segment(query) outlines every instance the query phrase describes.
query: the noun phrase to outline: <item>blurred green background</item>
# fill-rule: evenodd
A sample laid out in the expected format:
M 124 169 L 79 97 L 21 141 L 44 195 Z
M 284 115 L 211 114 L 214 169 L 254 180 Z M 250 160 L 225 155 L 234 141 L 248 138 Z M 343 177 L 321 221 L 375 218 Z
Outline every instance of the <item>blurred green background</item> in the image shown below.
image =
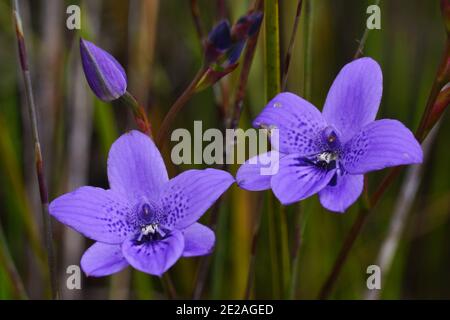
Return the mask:
M 74 1 L 39 0 L 19 2 L 21 6 L 35 96 L 50 199 L 85 184 L 107 188 L 106 161 L 110 144 L 122 133 L 135 127 L 131 113 L 119 106 L 111 106 L 98 101 L 87 86 L 80 64 L 78 41 L 80 35 L 102 47 L 116 57 L 128 72 L 129 89 L 146 108 L 155 132 L 171 105 L 196 73 L 202 61 L 201 43 L 195 28 L 189 0 Z M 283 298 L 291 267 L 288 257 L 294 242 L 294 222 L 299 211 L 307 218 L 301 243 L 295 299 L 314 299 L 329 273 L 345 236 L 356 217 L 360 204 L 356 203 L 343 215 L 326 212 L 315 197 L 302 202 L 301 209 L 295 204 L 281 211 L 278 205 L 268 206 L 270 196 L 240 190 L 234 185 L 220 201 L 216 248 L 213 254 L 203 297 L 236 299 L 245 297 L 253 231 L 258 211 L 262 209 L 262 222 L 256 255 L 255 282 L 251 298 Z M 18 65 L 16 43 L 9 1 L 0 0 L 0 222 L 3 231 L 0 250 L 8 250 L 30 298 L 46 298 L 48 294 L 42 239 L 42 225 L 30 127 Z M 450 130 L 448 115 L 443 120 L 431 147 L 429 160 L 423 165 L 423 174 L 391 268 L 382 278 L 381 299 L 450 298 L 450 155 L 448 139 Z M 378 61 L 383 71 L 384 91 L 378 118 L 396 118 L 414 131 L 418 125 L 445 45 L 445 34 L 438 1 L 381 0 L 381 30 L 374 30 L 369 34 L 364 53 Z M 366 26 L 366 9 L 373 1 L 347 0 L 312 0 L 311 4 L 310 57 L 310 77 L 305 79 L 305 27 L 304 10 L 301 17 L 290 68 L 287 89 L 304 96 L 306 81 L 311 83 L 310 100 L 321 109 L 331 83 L 342 66 L 351 61 Z M 67 266 L 79 263 L 81 255 L 91 242 L 55 221 L 53 225 L 62 298 L 93 299 L 165 298 L 159 279 L 129 269 L 107 278 L 82 278 L 82 290 L 66 290 Z M 351 252 L 331 298 L 340 299 L 363 299 L 366 286 L 366 267 L 374 263 L 385 237 L 404 178 L 404 173 L 389 190 L 371 216 Z M 239 69 L 215 86 L 194 96 L 175 125 L 192 130 L 194 120 L 203 120 L 203 127 L 221 127 L 218 105 L 228 100 L 232 102 L 238 81 Z M 252 119 L 265 105 L 263 40 L 265 35 L 262 27 L 250 74 L 240 126 L 248 129 Z M 234 22 L 253 5 L 253 1 L 233 0 L 197 0 L 204 33 L 224 17 Z M 169 272 L 180 298 L 191 298 L 200 258 L 180 260 Z M 295 16 L 297 1 L 280 0 L 279 7 L 281 64 L 283 64 Z M 82 12 L 82 28 L 79 32 L 66 29 L 66 7 L 71 4 L 80 5 Z M 0 261 L 0 299 L 14 298 L 13 280 L 7 275 L 5 261 Z M 176 168 L 170 164 L 170 148 L 165 148 L 164 156 L 171 175 L 194 166 Z M 373 190 L 386 172 L 369 173 L 369 192 Z M 229 170 L 234 174 L 238 166 L 233 166 Z M 268 211 L 276 207 L 271 219 Z M 210 212 L 203 219 L 207 224 Z

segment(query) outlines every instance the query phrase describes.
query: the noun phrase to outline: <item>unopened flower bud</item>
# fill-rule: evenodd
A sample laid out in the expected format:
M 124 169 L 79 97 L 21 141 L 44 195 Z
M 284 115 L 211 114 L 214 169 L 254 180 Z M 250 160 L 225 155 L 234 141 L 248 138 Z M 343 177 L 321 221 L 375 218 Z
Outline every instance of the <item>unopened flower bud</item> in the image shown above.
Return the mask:
M 115 100 L 119 98 L 125 94 L 127 87 L 127 78 L 124 69 L 112 55 L 96 46 L 92 43 L 83 39 L 80 39 L 80 49 L 82 64 L 86 79 L 90 87 L 96 96 L 100 99 L 107 102 Z
M 262 21 L 263 17 L 262 12 L 256 11 L 258 12 L 253 12 L 246 15 L 240 18 L 234 25 L 231 32 L 231 37 L 233 41 L 240 41 L 245 40 L 253 35 L 258 31 Z
M 206 41 L 205 50 L 205 57 L 207 62 L 211 62 L 214 61 L 222 55 L 231 45 L 230 25 L 227 20 L 223 20 L 213 28 L 211 32 L 210 32 Z

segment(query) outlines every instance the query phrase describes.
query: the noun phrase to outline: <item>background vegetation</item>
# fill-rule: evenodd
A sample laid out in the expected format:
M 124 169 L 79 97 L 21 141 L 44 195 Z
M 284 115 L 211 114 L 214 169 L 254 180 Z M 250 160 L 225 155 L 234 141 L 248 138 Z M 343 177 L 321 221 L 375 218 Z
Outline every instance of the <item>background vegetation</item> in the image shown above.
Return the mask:
M 99 102 L 87 86 L 80 64 L 78 41 L 80 35 L 115 55 L 128 72 L 130 90 L 146 108 L 155 133 L 169 108 L 197 72 L 202 60 L 202 48 L 191 12 L 191 4 L 197 5 L 204 35 L 223 17 L 235 21 L 253 6 L 253 1 L 232 0 L 164 1 L 152 0 L 106 1 L 99 0 L 81 1 L 41 0 L 37 1 L 20 1 L 34 89 L 50 199 L 82 185 L 107 187 L 106 160 L 110 145 L 121 133 L 136 127 L 129 110 Z M 362 200 L 341 215 L 328 212 L 320 206 L 317 196 L 283 209 L 273 197 L 244 191 L 232 186 L 218 206 L 217 247 L 211 257 L 202 298 L 241 298 L 246 297 L 253 233 L 261 211 L 262 217 L 255 258 L 254 285 L 249 297 L 315 299 L 333 265 L 345 237 L 356 218 Z M 34 153 L 23 87 L 18 64 L 15 34 L 9 1 L 0 0 L 0 224 L 0 299 L 18 298 L 17 283 L 22 282 L 29 298 L 46 298 L 49 293 L 38 189 L 34 167 Z M 406 198 L 410 206 L 402 223 L 403 229 L 392 266 L 383 274 L 381 298 L 450 298 L 450 156 L 448 140 L 450 130 L 448 115 L 444 115 L 421 173 L 415 180 L 419 185 L 417 192 Z M 363 54 L 378 61 L 383 71 L 384 91 L 378 118 L 396 118 L 414 131 L 418 126 L 444 49 L 446 36 L 438 1 L 397 1 L 380 1 L 382 30 L 374 30 L 368 36 Z M 310 0 L 304 2 L 290 66 L 287 90 L 308 97 L 320 110 L 333 79 L 342 66 L 352 60 L 366 25 L 366 7 L 374 1 L 346 0 Z M 67 266 L 79 263 L 81 255 L 91 242 L 53 220 L 61 293 L 62 298 L 96 299 L 100 298 L 139 299 L 162 298 L 166 295 L 159 279 L 129 269 L 107 278 L 83 278 L 82 290 L 68 291 L 65 287 Z M 374 264 L 387 234 L 400 195 L 407 177 L 403 171 L 369 217 L 346 262 L 330 298 L 365 298 L 367 266 Z M 222 127 L 222 110 L 233 103 L 240 72 L 239 68 L 217 85 L 194 96 L 177 120 L 176 126 L 193 130 L 193 120 L 203 120 L 203 127 Z M 252 119 L 266 104 L 267 49 L 263 45 L 270 36 L 262 26 L 248 81 L 240 127 L 249 128 Z M 178 297 L 191 298 L 194 291 L 200 259 L 181 259 L 169 272 Z M 283 69 L 298 1 L 280 0 L 279 5 L 279 58 Z M 77 3 L 82 9 L 82 28 L 80 32 L 66 30 L 66 6 Z M 291 252 L 295 250 L 297 220 L 301 225 L 301 245 L 298 258 L 297 282 L 291 295 L 289 290 L 296 264 L 291 261 Z M 163 153 L 171 175 L 194 166 L 177 168 L 170 164 L 170 148 L 165 148 Z M 368 174 L 370 193 L 387 172 Z M 11 268 L 15 268 L 20 279 L 12 278 Z M 208 224 L 210 212 L 202 219 Z M 228 168 L 234 175 L 237 166 Z

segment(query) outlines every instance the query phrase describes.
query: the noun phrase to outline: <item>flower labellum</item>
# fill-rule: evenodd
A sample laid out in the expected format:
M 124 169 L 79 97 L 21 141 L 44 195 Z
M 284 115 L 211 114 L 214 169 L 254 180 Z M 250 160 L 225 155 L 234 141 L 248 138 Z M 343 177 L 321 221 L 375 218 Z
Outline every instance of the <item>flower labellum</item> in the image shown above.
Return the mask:
M 50 202 L 49 213 L 62 223 L 74 229 L 89 238 L 96 241 L 84 254 L 81 260 L 81 267 L 87 275 L 96 277 L 105 276 L 118 272 L 129 265 L 145 273 L 160 276 L 170 268 L 181 257 L 190 257 L 210 254 L 214 248 L 215 240 L 214 232 L 197 221 L 230 186 L 234 181 L 233 177 L 227 172 L 215 169 L 195 170 L 187 170 L 170 180 L 160 153 L 151 139 L 146 135 L 137 131 L 132 131 L 121 136 L 112 146 L 109 153 L 107 167 L 110 189 L 105 189 L 86 186 L 61 196 Z
M 103 101 L 109 102 L 119 98 L 125 94 L 127 87 L 127 77 L 123 68 L 112 55 L 96 46 L 92 43 L 83 39 L 80 39 L 80 51 L 82 64 L 86 79 L 90 87 L 96 96 Z
M 346 65 L 339 73 L 330 89 L 322 113 L 306 100 L 287 92 L 278 94 L 264 109 L 253 122 L 254 127 L 273 126 L 279 130 L 279 141 L 271 144 L 277 146 L 276 150 L 270 152 L 279 152 L 279 171 L 271 175 L 262 176 L 258 168 L 263 166 L 263 159 L 268 154 L 262 154 L 248 161 L 238 169 L 237 178 L 238 185 L 244 189 L 258 191 L 270 188 L 283 205 L 297 202 L 318 193 L 321 205 L 331 211 L 343 212 L 358 199 L 363 189 L 363 175 L 368 172 L 394 166 L 421 163 L 423 156 L 421 147 L 410 130 L 397 120 L 385 119 L 375 120 L 382 94 L 382 72 L 377 62 L 370 58 L 361 58 Z

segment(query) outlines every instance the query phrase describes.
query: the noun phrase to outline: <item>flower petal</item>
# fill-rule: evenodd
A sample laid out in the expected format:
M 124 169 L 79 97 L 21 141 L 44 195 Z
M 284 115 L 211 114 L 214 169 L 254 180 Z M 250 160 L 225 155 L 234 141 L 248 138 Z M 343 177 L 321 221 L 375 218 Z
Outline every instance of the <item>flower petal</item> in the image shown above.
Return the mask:
M 213 251 L 215 242 L 215 235 L 213 231 L 209 228 L 199 223 L 195 223 L 183 230 L 184 240 L 185 244 L 183 254 L 184 257 L 188 257 L 206 255 L 210 254 Z
M 234 182 L 234 178 L 227 172 L 215 169 L 206 169 L 204 170 L 189 170 L 182 173 L 169 181 L 166 185 L 160 199 L 163 211 L 167 213 L 166 221 L 163 222 L 164 226 L 171 228 L 183 229 L 189 226 L 198 220 L 205 212 L 230 186 Z
M 266 153 L 255 156 L 246 161 L 238 170 L 236 175 L 236 179 L 239 186 L 240 187 L 246 190 L 255 191 L 260 191 L 270 189 L 270 181 L 273 175 L 278 172 L 278 164 L 280 156 L 280 153 L 276 151 L 271 151 Z
M 170 268 L 180 257 L 183 252 L 184 246 L 184 238 L 181 232 L 177 230 L 172 230 L 164 239 L 139 243 L 131 239 L 124 242 L 122 246 L 122 252 L 129 264 L 138 270 L 153 275 L 160 276 Z
M 344 147 L 342 162 L 346 171 L 353 174 L 362 174 L 371 171 L 399 165 L 422 163 L 423 154 L 420 145 L 410 130 L 397 120 L 384 119 L 373 122 L 366 126 L 349 141 Z
M 159 151 L 152 140 L 143 133 L 136 131 L 132 131 L 123 135 L 115 141 L 110 150 L 108 160 L 108 176 L 111 189 L 131 199 L 137 199 L 143 196 L 150 198 L 157 197 L 163 185 L 169 180 L 163 160 Z
M 382 93 L 382 72 L 380 67 L 376 61 L 370 58 L 360 58 L 344 66 L 334 81 L 329 91 L 323 110 L 323 116 L 329 124 L 334 126 L 340 133 L 341 141 L 345 142 L 361 129 L 365 125 L 375 120 L 381 99 Z
M 322 206 L 331 211 L 338 212 L 345 212 L 347 208 L 353 204 L 357 200 L 361 194 L 363 189 L 364 179 L 364 175 L 357 175 L 345 174 L 341 176 L 338 176 L 336 185 L 333 186 L 329 185 L 323 189 L 319 193 L 319 198 Z
M 87 237 L 97 241 L 113 244 L 118 244 L 134 233 L 134 226 L 127 221 L 132 209 L 126 199 L 112 191 L 93 187 L 82 187 L 72 192 L 65 194 L 57 198 L 50 203 L 49 210 L 50 214 L 62 223 L 74 229 Z
M 291 204 L 309 197 L 323 189 L 330 181 L 335 173 L 336 169 L 328 170 L 323 169 L 305 162 L 299 154 L 292 154 L 285 157 L 280 160 L 280 166 L 278 174 L 272 177 L 271 182 L 271 186 L 274 193 L 281 203 L 285 205 Z
M 97 242 L 87 249 L 82 258 L 80 263 L 83 270 L 87 276 L 98 277 L 107 276 L 116 273 L 120 271 L 129 265 L 122 253 L 121 245 L 114 245 Z
M 278 94 L 274 99 L 273 98 L 253 122 L 253 127 L 266 127 L 270 128 L 275 127 L 279 129 L 279 144 L 272 140 L 272 145 L 281 152 L 286 153 L 297 153 L 303 155 L 310 155 L 321 151 L 320 138 L 319 132 L 327 125 L 320 112 L 310 103 L 294 94 L 287 92 Z

